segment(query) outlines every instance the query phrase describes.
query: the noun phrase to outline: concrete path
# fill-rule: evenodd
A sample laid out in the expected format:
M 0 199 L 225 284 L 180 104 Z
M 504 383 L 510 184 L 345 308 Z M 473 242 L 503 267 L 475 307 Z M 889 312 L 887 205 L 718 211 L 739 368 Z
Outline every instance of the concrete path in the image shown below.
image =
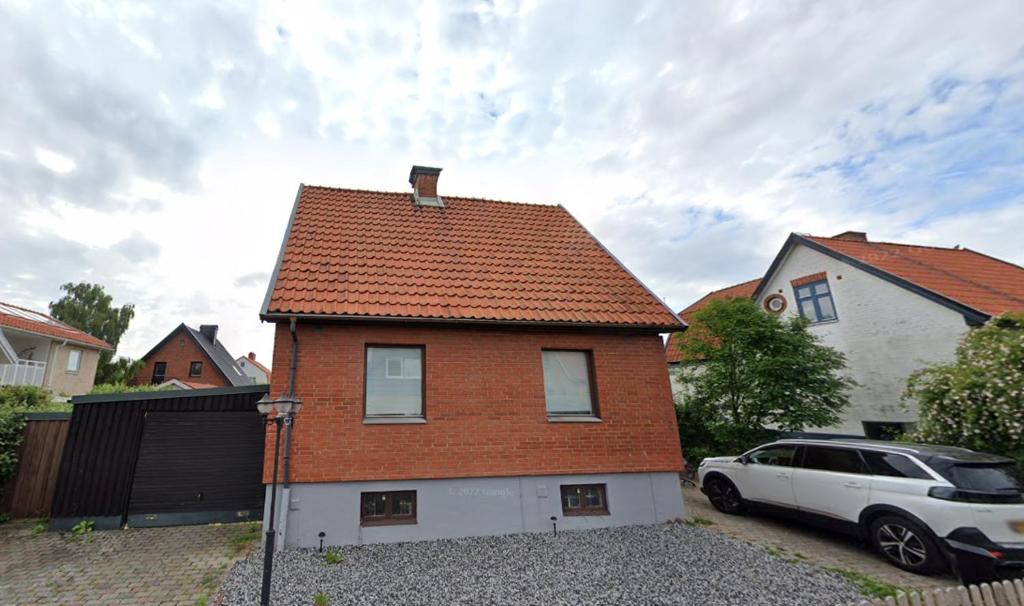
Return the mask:
M 20 520 L 0 524 L 0 605 L 60 604 L 65 605 L 143 605 L 169 604 L 193 606 L 203 603 L 220 583 L 231 563 L 245 554 L 259 536 L 259 527 L 241 524 L 99 531 L 76 537 L 69 533 L 33 533 L 34 521 Z
M 804 562 L 820 567 L 835 568 L 863 574 L 888 584 L 915 589 L 923 589 L 960 585 L 952 576 L 922 576 L 909 573 L 893 566 L 855 539 L 839 534 L 835 534 L 796 522 L 758 515 L 731 516 L 717 511 L 697 488 L 687 486 L 683 490 L 687 519 L 699 518 L 713 522 L 707 528 L 721 532 L 743 540 L 764 546 L 780 557 Z

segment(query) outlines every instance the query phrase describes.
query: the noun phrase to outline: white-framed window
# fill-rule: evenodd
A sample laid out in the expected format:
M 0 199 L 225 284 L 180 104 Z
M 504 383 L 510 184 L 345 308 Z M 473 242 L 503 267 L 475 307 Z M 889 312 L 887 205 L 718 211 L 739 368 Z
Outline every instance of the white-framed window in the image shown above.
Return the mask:
M 597 412 L 593 390 L 593 378 L 591 353 L 587 351 L 557 350 L 543 350 L 542 355 L 547 415 L 566 415 L 597 416 Z
M 424 389 L 423 380 L 424 346 L 413 346 L 367 345 L 366 350 L 366 360 L 364 414 L 366 418 L 381 417 L 424 417 Z
M 80 370 L 81 365 L 82 351 L 77 349 L 71 349 L 69 352 L 66 370 L 67 373 L 73 374 L 77 374 Z

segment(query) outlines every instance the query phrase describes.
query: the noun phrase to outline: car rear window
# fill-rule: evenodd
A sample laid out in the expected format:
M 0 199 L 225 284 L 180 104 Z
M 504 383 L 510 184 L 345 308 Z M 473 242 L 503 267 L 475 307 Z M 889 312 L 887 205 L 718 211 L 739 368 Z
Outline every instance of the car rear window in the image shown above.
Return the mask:
M 954 464 L 944 470 L 940 470 L 941 475 L 957 487 L 963 489 L 990 492 L 1021 492 L 1022 488 L 1019 470 L 1011 463 L 1003 464 Z
M 920 479 L 932 479 L 930 475 L 907 457 L 899 454 L 865 450 L 861 452 L 873 475 L 892 477 Z

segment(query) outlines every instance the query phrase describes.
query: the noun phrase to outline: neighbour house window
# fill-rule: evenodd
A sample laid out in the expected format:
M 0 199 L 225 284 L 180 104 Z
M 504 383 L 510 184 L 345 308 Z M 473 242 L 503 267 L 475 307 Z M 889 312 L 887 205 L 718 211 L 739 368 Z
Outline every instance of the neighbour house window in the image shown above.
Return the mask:
M 412 524 L 416 524 L 416 491 L 393 491 L 391 492 L 369 492 L 361 494 L 361 525 Z
M 796 446 L 775 446 L 758 450 L 748 455 L 747 460 L 748 464 L 767 465 L 792 467 L 796 450 Z
M 424 417 L 424 385 L 423 376 L 425 347 L 421 346 L 367 346 L 366 351 L 365 401 L 365 417 Z
M 836 320 L 837 316 L 827 279 L 818 281 L 794 287 L 798 309 L 801 315 L 814 323 Z
M 873 475 L 902 478 L 923 479 L 933 479 L 926 471 L 922 469 L 907 457 L 898 454 L 864 450 L 860 451 Z
M 70 349 L 66 369 L 67 373 L 76 374 L 80 371 L 81 363 L 82 351 L 77 349 Z
M 200 377 L 202 373 L 203 363 L 200 361 L 191 361 L 189 369 L 189 377 Z
M 593 375 L 593 365 L 591 351 L 543 350 L 542 355 L 547 415 L 566 415 L 597 416 Z
M 563 514 L 567 516 L 572 515 L 609 515 L 607 503 L 605 484 L 586 484 L 584 485 L 561 485 L 561 494 Z
M 165 378 L 166 372 L 166 362 L 155 362 L 154 364 L 152 380 L 151 381 L 152 384 L 156 384 L 163 383 Z
M 807 446 L 803 458 L 802 467 L 808 469 L 845 473 L 862 474 L 868 473 L 858 451 L 849 449 Z

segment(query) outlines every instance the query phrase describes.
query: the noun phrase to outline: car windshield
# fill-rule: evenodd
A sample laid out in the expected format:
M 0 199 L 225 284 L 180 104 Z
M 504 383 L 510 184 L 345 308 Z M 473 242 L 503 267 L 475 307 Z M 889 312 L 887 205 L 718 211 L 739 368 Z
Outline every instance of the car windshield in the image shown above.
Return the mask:
M 970 465 L 958 464 L 950 466 L 941 474 L 958 488 L 988 492 L 1021 492 L 1021 474 L 1014 464 L 1010 463 L 1003 464 L 974 464 Z

